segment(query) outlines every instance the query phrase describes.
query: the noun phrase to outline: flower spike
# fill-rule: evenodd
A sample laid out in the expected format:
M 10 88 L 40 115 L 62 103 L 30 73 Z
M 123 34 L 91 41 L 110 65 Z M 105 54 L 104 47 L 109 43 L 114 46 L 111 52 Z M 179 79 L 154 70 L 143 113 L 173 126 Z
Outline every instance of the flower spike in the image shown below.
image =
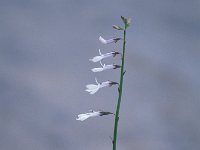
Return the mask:
M 118 125 L 119 121 L 120 107 L 122 99 L 123 88 L 124 76 L 126 72 L 125 68 L 125 63 L 126 43 L 126 35 L 127 29 L 129 26 L 131 22 L 131 18 L 126 18 L 122 16 L 121 17 L 121 18 L 123 22 L 123 27 L 117 25 L 113 25 L 112 27 L 117 30 L 121 30 L 123 33 L 123 37 L 121 38 L 117 38 L 105 39 L 101 36 L 99 37 L 99 41 L 103 44 L 117 43 L 120 40 L 124 41 L 123 42 L 122 53 L 113 51 L 103 54 L 99 48 L 98 55 L 89 60 L 93 62 L 100 62 L 100 67 L 91 69 L 94 72 L 99 72 L 110 69 L 115 69 L 120 68 L 120 78 L 119 82 L 115 82 L 107 80 L 108 81 L 101 82 L 99 83 L 96 77 L 94 84 L 87 84 L 86 87 L 85 91 L 89 93 L 90 94 L 94 94 L 104 87 L 110 87 L 114 85 L 117 85 L 118 92 L 118 96 L 117 105 L 115 113 L 107 112 L 105 112 L 101 110 L 96 111 L 90 110 L 89 112 L 85 113 L 79 114 L 76 120 L 83 121 L 89 118 L 113 114 L 115 117 L 114 124 L 113 139 L 111 136 L 112 144 L 112 150 L 116 150 L 117 145 Z M 121 55 L 121 65 L 111 64 L 107 65 L 103 63 L 102 62 L 103 58 L 114 57 L 119 54 Z
M 99 38 L 100 42 L 104 44 L 115 43 L 122 39 L 123 38 L 113 38 L 106 40 L 100 36 Z
M 89 59 L 90 61 L 95 62 L 101 61 L 102 59 L 107 58 L 113 56 L 114 57 L 119 54 L 121 53 L 113 51 L 108 53 L 102 54 L 99 48 L 99 56 L 96 56 L 91 59 Z

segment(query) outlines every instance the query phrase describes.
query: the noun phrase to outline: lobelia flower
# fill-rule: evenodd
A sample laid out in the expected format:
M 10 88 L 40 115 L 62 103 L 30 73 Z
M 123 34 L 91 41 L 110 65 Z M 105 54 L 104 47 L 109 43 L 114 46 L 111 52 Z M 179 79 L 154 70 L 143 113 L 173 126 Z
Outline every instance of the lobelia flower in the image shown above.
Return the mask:
M 98 111 L 94 111 L 92 110 L 88 113 L 80 114 L 79 114 L 77 119 L 76 117 L 76 120 L 83 121 L 91 117 L 101 116 L 105 115 L 114 114 L 110 112 Z
M 113 38 L 106 40 L 100 36 L 99 39 L 101 43 L 106 44 L 113 43 L 114 42 L 115 43 L 122 39 L 123 38 Z
M 90 61 L 95 62 L 101 61 L 102 59 L 113 56 L 114 58 L 117 54 L 121 54 L 119 52 L 115 52 L 115 51 L 104 54 L 101 53 L 100 48 L 99 51 L 99 56 L 96 56 L 91 59 L 89 59 Z
M 105 70 L 112 69 L 120 68 L 120 66 L 118 65 L 112 64 L 110 65 L 102 64 L 100 60 L 100 63 L 102 67 L 98 68 L 96 68 L 90 69 L 94 72 L 100 72 Z
M 97 84 L 98 85 L 92 84 L 90 84 L 86 85 L 86 88 L 88 89 L 84 90 L 90 93 L 90 94 L 94 94 L 101 88 L 109 86 L 109 87 L 113 85 L 117 84 L 119 83 L 111 81 L 107 81 L 100 83 L 99 84 L 96 78 L 95 79 L 95 80 Z

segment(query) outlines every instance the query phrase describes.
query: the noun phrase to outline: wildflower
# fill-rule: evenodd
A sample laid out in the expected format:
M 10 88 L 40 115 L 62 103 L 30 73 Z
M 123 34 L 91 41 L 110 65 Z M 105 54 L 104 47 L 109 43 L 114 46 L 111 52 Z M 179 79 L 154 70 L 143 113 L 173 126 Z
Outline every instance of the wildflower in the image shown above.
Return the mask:
M 106 40 L 100 36 L 99 39 L 101 43 L 106 44 L 112 43 L 115 42 L 115 43 L 120 40 L 122 39 L 120 38 L 113 38 Z
M 120 66 L 118 65 L 112 64 L 110 65 L 102 64 L 100 60 L 100 63 L 102 67 L 98 68 L 96 68 L 90 69 L 94 72 L 100 72 L 105 70 L 112 69 L 120 68 Z
M 89 59 L 90 61 L 95 62 L 101 61 L 102 59 L 113 56 L 114 58 L 117 54 L 121 54 L 119 52 L 115 52 L 115 51 L 104 54 L 101 53 L 100 48 L 99 51 L 99 56 L 96 56 L 91 59 Z
M 88 89 L 84 90 L 88 92 L 91 94 L 95 94 L 99 89 L 104 87 L 109 86 L 109 87 L 113 85 L 117 84 L 119 83 L 111 81 L 107 81 L 100 83 L 99 84 L 96 78 L 95 79 L 95 80 L 97 84 L 98 85 L 92 84 L 90 84 L 86 85 L 86 88 Z
M 77 119 L 76 117 L 76 121 L 77 120 L 83 121 L 91 117 L 101 116 L 105 115 L 114 114 L 110 112 L 96 111 L 91 110 L 89 113 L 79 114 Z

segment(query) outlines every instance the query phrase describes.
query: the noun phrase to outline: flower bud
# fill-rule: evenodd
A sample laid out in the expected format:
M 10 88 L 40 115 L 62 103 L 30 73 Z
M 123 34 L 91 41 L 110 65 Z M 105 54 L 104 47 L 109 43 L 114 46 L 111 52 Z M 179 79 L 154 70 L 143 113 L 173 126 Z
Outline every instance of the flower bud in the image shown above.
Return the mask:
M 121 27 L 116 25 L 111 26 L 115 29 L 120 30 L 125 30 Z
M 121 19 L 122 19 L 124 23 L 126 28 L 130 25 L 131 19 L 132 18 L 128 18 L 128 19 L 122 16 L 121 15 Z

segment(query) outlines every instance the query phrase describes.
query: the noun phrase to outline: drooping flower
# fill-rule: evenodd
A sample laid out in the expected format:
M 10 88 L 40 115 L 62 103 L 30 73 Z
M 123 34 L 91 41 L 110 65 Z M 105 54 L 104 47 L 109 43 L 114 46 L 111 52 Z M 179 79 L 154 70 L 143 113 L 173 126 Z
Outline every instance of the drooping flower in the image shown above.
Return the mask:
M 99 39 L 101 43 L 106 44 L 113 43 L 114 42 L 115 43 L 120 40 L 122 39 L 120 38 L 113 38 L 106 40 L 100 36 Z
M 113 56 L 114 58 L 117 54 L 121 54 L 119 52 L 115 52 L 115 51 L 104 54 L 101 53 L 100 48 L 99 51 L 99 56 L 96 56 L 91 59 L 89 59 L 90 61 L 95 62 L 101 61 L 102 59 Z
M 94 111 L 92 110 L 88 113 L 80 114 L 79 114 L 77 119 L 76 117 L 76 120 L 83 121 L 91 117 L 101 116 L 105 115 L 114 114 L 110 112 L 98 111 Z
M 86 90 L 85 91 L 89 92 L 91 94 L 95 94 L 99 89 L 107 86 L 111 86 L 119 83 L 111 81 L 107 81 L 100 83 L 99 84 L 96 78 L 95 79 L 95 80 L 97 84 L 98 85 L 92 84 L 90 84 L 86 85 Z
M 112 69 L 120 68 L 120 66 L 115 64 L 105 65 L 107 64 L 102 64 L 100 60 L 100 63 L 102 67 L 98 68 L 96 68 L 90 69 L 94 72 L 100 72 L 105 70 Z

